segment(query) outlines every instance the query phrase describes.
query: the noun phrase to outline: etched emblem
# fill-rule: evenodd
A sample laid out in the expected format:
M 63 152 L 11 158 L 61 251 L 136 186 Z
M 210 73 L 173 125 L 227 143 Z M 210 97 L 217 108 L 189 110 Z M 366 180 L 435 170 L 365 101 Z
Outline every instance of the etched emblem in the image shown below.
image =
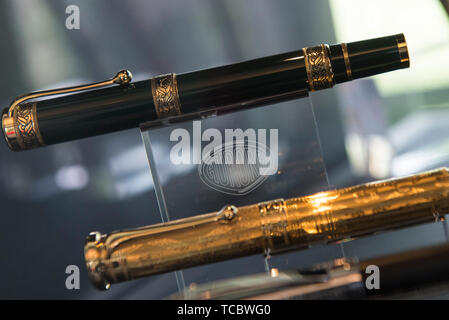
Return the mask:
M 260 170 L 261 166 L 258 159 L 258 150 L 261 146 L 261 143 L 238 141 L 223 144 L 214 149 L 213 153 L 206 156 L 199 167 L 199 175 L 203 182 L 208 186 L 218 191 L 233 195 L 244 195 L 249 193 L 261 185 L 269 176 L 260 174 Z M 219 159 L 218 162 L 213 160 Z M 264 148 L 269 148 L 263 145 Z

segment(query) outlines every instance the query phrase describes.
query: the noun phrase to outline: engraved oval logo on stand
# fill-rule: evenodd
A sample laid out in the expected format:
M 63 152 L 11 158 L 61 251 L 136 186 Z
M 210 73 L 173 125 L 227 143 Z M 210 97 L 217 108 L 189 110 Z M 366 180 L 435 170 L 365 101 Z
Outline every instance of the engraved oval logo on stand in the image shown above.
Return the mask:
M 269 176 L 260 174 L 260 165 L 258 157 L 258 147 L 265 147 L 269 153 L 268 147 L 256 142 L 251 142 L 237 141 L 223 144 L 216 148 L 204 158 L 198 169 L 201 180 L 208 186 L 220 192 L 235 195 L 244 195 L 249 193 L 261 185 Z

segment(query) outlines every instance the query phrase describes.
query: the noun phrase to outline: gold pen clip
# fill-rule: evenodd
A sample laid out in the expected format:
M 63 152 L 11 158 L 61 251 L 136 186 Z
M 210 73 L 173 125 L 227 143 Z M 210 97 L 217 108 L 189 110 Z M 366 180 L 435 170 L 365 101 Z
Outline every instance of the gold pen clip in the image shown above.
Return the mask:
M 11 104 L 7 112 L 4 112 L 2 118 L 2 127 L 5 138 L 11 150 L 16 151 L 29 149 L 45 145 L 39 130 L 36 118 L 36 109 L 35 104 L 31 106 L 17 108 L 19 105 L 29 100 L 48 96 L 64 94 L 74 92 L 79 92 L 96 88 L 99 88 L 115 84 L 122 85 L 128 85 L 132 80 L 132 75 L 130 71 L 126 70 L 121 70 L 111 79 L 86 85 L 68 87 L 52 90 L 40 91 L 27 94 L 17 97 Z
M 15 99 L 11 105 L 8 112 L 8 116 L 11 117 L 14 110 L 17 105 L 28 100 L 46 96 L 63 94 L 72 92 L 88 90 L 102 87 L 114 84 L 124 85 L 129 84 L 132 80 L 132 75 L 130 71 L 126 70 L 120 70 L 112 79 L 104 81 L 86 85 L 69 87 L 53 90 L 35 92 L 20 96 Z

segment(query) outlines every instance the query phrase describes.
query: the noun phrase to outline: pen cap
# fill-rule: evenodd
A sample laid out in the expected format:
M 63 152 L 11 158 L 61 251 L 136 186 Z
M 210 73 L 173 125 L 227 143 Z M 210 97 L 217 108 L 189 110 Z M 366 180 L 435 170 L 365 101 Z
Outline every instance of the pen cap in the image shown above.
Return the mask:
M 404 34 L 398 34 L 390 36 L 384 37 L 330 46 L 330 51 L 331 61 L 335 82 L 339 83 L 365 77 L 409 67 L 410 65 L 408 50 Z

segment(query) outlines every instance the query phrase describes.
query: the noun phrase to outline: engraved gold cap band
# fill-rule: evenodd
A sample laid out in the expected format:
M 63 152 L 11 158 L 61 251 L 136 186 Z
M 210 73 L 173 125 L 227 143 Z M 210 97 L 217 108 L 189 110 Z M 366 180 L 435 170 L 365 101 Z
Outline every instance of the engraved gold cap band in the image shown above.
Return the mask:
M 5 113 L 2 117 L 2 129 L 7 143 L 11 150 L 16 151 L 27 150 L 47 145 L 43 142 L 43 139 L 39 129 L 36 113 L 36 102 L 23 105 L 17 105 L 12 116 L 10 117 Z
M 329 53 L 329 47 L 323 43 L 322 45 L 313 47 L 305 48 L 302 49 L 303 52 L 309 87 L 310 91 L 314 91 L 333 87 L 334 83 L 334 75 L 332 70 L 330 58 Z
M 179 98 L 178 89 L 176 78 L 176 74 L 172 73 L 170 74 L 166 74 L 153 77 L 151 81 L 152 93 L 155 109 L 159 119 L 161 119 L 176 116 L 181 114 L 181 106 Z
M 343 55 L 346 71 L 347 77 L 349 81 L 353 80 L 352 76 L 352 72 L 350 63 L 348 51 L 346 43 L 341 43 L 341 47 Z

